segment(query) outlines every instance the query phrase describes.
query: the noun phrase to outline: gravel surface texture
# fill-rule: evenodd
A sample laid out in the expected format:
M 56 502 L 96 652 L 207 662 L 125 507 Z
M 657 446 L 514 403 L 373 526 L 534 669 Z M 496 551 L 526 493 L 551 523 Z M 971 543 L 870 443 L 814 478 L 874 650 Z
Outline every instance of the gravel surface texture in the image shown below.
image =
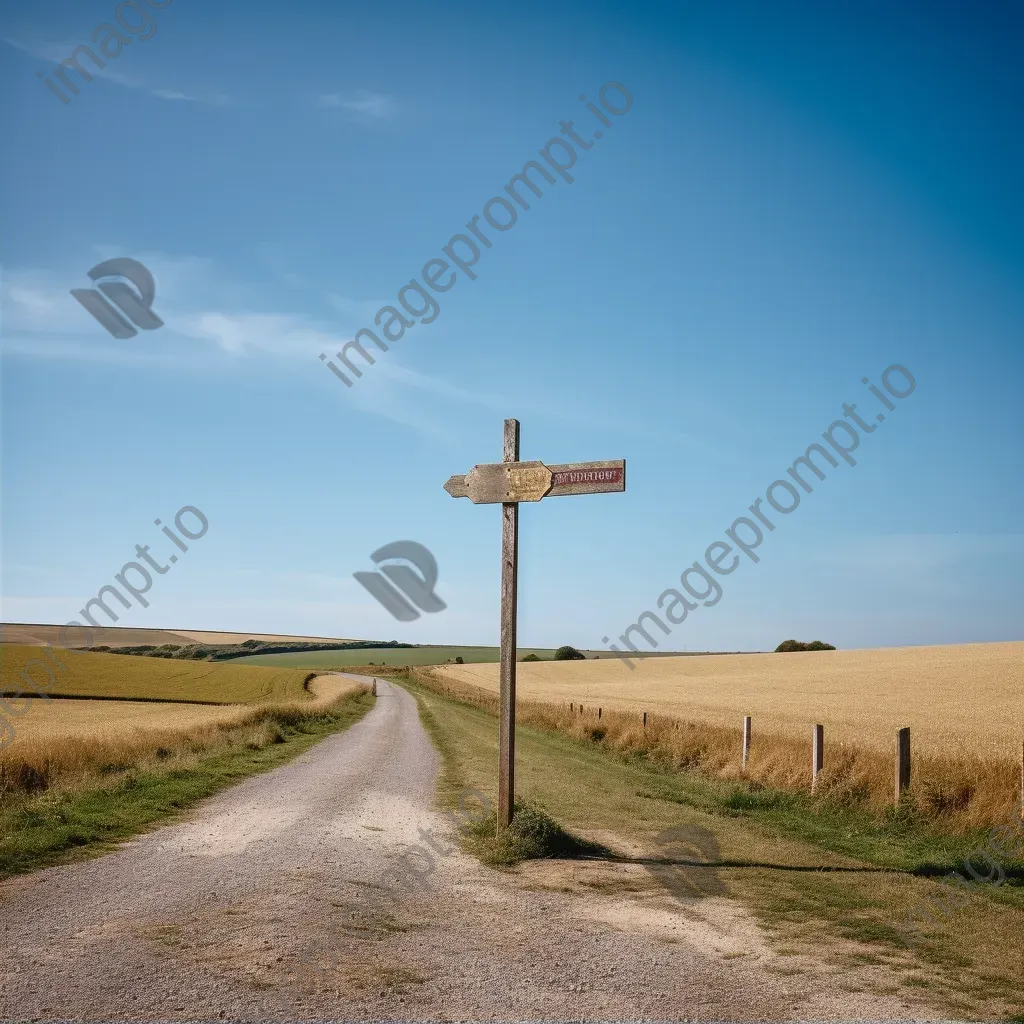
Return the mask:
M 241 783 L 200 804 L 185 821 L 159 828 L 102 857 L 0 883 L 0 1018 L 12 1020 L 254 1021 L 259 1020 L 689 1020 L 936 1019 L 923 1004 L 844 990 L 840 976 L 813 962 L 785 972 L 743 906 L 722 896 L 684 903 L 668 895 L 641 866 L 550 862 L 513 873 L 493 871 L 460 852 L 454 839 L 456 818 L 432 809 L 439 758 L 420 724 L 414 698 L 393 684 L 379 680 L 377 706 L 351 729 L 321 741 L 294 762 Z

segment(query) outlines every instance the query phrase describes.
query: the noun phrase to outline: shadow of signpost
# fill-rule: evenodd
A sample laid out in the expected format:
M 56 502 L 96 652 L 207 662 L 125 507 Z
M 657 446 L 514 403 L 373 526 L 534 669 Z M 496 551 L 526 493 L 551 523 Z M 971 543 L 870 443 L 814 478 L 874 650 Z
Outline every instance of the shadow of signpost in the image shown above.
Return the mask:
M 680 825 L 664 830 L 654 840 L 663 856 L 659 862 L 645 864 L 646 871 L 680 902 L 691 903 L 707 897 L 725 895 L 727 890 L 719 875 L 716 865 L 721 861 L 721 852 L 715 836 L 707 830 L 695 825 Z

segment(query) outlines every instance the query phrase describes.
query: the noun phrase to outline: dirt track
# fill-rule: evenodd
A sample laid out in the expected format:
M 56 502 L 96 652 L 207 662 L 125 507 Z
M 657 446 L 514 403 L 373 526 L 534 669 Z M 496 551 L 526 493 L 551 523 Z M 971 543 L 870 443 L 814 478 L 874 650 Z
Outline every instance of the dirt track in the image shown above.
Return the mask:
M 438 758 L 418 720 L 415 702 L 405 691 L 380 681 L 377 706 L 348 732 L 323 740 L 291 764 L 255 777 L 201 804 L 183 823 L 162 827 L 99 859 L 40 872 L 0 884 L 0 1018 L 113 1020 L 420 1019 L 910 1019 L 930 1016 L 895 999 L 847 994 L 825 975 L 795 979 L 773 971 L 776 959 L 740 906 L 722 897 L 685 907 L 659 892 L 603 896 L 586 884 L 599 871 L 650 877 L 634 865 L 537 864 L 514 876 L 491 871 L 456 850 L 451 819 L 431 809 Z M 432 850 L 429 858 L 400 856 L 412 843 Z

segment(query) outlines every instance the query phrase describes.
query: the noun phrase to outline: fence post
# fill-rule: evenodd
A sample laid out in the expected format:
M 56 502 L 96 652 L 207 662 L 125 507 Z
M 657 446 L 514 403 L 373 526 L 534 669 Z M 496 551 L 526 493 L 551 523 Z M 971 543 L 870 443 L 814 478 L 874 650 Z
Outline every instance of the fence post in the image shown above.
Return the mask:
M 602 709 L 600 706 L 598 709 L 598 719 L 600 719 L 602 715 Z
M 910 748 L 910 727 L 904 727 L 899 730 L 897 734 L 896 755 L 895 802 L 899 803 L 903 792 L 909 788 L 911 775 Z
M 745 773 L 748 764 L 751 738 L 751 716 L 744 716 L 743 725 L 742 764 L 742 769 Z
M 823 724 L 815 724 L 813 728 L 812 757 L 812 794 L 815 790 L 819 775 L 823 767 Z
M 643 728 L 646 729 L 647 721 L 647 711 L 643 711 Z M 1022 766 L 1022 773 L 1024 773 L 1024 766 Z M 1022 774 L 1022 779 L 1024 779 L 1024 774 Z M 1024 792 L 1022 792 L 1022 796 L 1024 796 Z M 1024 782 L 1021 783 L 1024 785 Z

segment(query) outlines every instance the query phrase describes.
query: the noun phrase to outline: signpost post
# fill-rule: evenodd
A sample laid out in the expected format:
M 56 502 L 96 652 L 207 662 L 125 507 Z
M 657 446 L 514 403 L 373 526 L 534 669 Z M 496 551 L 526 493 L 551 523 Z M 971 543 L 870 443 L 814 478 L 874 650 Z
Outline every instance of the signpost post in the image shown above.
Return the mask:
M 504 424 L 503 463 L 475 465 L 467 475 L 452 475 L 443 487 L 452 497 L 468 497 L 474 504 L 502 503 L 501 622 L 500 651 L 498 827 L 503 830 L 511 823 L 514 801 L 515 698 L 518 546 L 518 507 L 520 502 L 535 502 L 547 497 L 625 491 L 625 460 L 618 460 L 546 466 L 543 462 L 519 462 L 519 421 L 507 418 Z

